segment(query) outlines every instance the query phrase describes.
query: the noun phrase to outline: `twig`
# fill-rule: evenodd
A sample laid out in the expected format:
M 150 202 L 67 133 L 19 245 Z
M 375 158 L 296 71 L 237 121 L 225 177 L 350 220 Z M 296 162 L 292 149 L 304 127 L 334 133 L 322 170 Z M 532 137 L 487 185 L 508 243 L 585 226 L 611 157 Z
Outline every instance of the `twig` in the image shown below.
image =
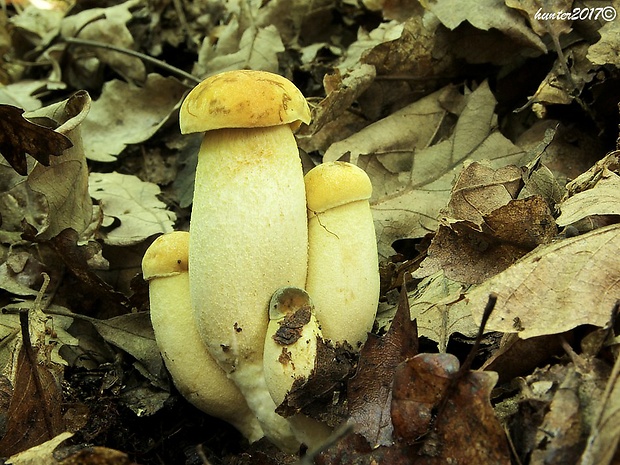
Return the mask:
M 202 82 L 199 78 L 165 62 L 145 54 L 132 50 L 104 43 L 83 39 L 69 37 L 64 39 L 65 42 L 72 45 L 79 45 L 89 47 L 100 48 L 121 53 L 138 58 L 144 61 L 152 64 L 184 78 L 196 84 Z

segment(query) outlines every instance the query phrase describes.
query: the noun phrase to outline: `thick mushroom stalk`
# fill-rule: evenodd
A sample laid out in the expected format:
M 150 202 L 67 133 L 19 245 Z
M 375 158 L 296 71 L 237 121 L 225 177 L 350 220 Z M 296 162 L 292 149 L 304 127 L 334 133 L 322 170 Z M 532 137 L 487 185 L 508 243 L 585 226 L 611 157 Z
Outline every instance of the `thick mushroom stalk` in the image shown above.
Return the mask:
M 305 289 L 312 297 L 315 307 L 316 317 L 321 326 L 323 337 L 335 343 L 348 342 L 356 350 L 366 341 L 368 332 L 373 328 L 379 297 L 379 283 L 378 257 L 374 224 L 368 200 L 372 193 L 372 185 L 366 173 L 355 165 L 343 162 L 329 162 L 317 166 L 306 174 L 305 178 L 309 223 L 309 247 L 308 274 Z
M 285 420 L 275 413 L 275 404 L 268 392 L 263 373 L 263 349 L 268 320 L 268 307 L 271 296 L 280 286 L 304 286 L 307 269 L 307 224 L 302 167 L 293 131 L 302 122 L 309 122 L 310 112 L 303 95 L 289 80 L 270 73 L 254 71 L 235 71 L 216 75 L 205 80 L 189 93 L 180 110 L 181 133 L 206 131 L 199 153 L 190 229 L 190 287 L 195 316 L 201 334 L 210 352 L 239 388 L 260 422 L 266 436 L 283 449 L 291 450 L 297 445 Z
M 209 353 L 198 332 L 193 316 L 189 288 L 188 259 L 189 233 L 180 231 L 166 234 L 157 238 L 146 251 L 142 262 L 143 276 L 149 282 L 150 316 L 156 340 L 166 366 L 177 389 L 188 401 L 207 414 L 224 420 L 232 424 L 251 442 L 258 440 L 263 436 L 262 429 L 236 385 L 230 380 Z
M 280 405 L 296 381 L 302 384 L 309 378 L 315 367 L 318 341 L 322 339 L 320 327 L 314 313 L 314 307 L 309 295 L 302 289 L 294 287 L 286 287 L 275 292 L 271 300 L 269 310 L 269 322 L 265 343 L 263 363 L 268 388 L 275 403 Z M 298 414 L 288 418 L 297 440 L 307 445 L 311 450 L 323 444 L 331 434 L 331 428 L 317 420 Z

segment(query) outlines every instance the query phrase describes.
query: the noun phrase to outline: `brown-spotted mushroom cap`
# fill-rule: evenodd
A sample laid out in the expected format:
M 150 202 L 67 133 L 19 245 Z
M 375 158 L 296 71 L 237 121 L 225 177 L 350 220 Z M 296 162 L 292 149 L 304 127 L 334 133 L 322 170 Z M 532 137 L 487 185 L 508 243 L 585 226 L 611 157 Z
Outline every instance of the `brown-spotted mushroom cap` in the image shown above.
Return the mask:
M 265 71 L 237 70 L 222 73 L 209 77 L 192 89 L 183 102 L 180 111 L 180 127 L 183 134 L 226 128 L 241 128 L 264 127 L 289 124 L 294 131 L 302 122 L 308 124 L 311 117 L 309 108 L 305 98 L 298 88 L 289 80 L 279 75 Z

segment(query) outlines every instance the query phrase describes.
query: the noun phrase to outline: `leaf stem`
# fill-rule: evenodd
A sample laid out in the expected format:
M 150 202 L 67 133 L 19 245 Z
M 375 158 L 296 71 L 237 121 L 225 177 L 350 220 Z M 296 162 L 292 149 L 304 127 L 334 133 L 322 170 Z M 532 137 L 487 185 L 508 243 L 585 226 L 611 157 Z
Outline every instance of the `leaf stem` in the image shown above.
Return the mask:
M 70 45 L 79 45 L 89 47 L 100 48 L 126 54 L 127 55 L 135 57 L 166 70 L 174 74 L 182 77 L 197 84 L 202 80 L 195 76 L 165 62 L 145 54 L 132 50 L 108 44 L 90 40 L 68 37 L 63 40 Z

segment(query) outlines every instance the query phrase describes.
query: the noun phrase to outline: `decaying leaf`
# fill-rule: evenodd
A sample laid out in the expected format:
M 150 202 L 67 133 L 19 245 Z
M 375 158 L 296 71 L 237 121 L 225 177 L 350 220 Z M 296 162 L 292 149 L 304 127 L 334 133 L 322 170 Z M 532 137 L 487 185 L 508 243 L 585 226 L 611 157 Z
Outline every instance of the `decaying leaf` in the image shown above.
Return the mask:
M 559 226 L 565 226 L 573 224 L 593 216 L 620 215 L 620 176 L 605 167 L 595 185 L 590 189 L 577 193 L 564 201 L 559 206 L 561 213 L 557 220 Z
M 553 365 L 540 368 L 524 378 L 520 384 L 520 391 L 511 402 L 516 402 L 517 409 L 511 414 L 506 423 L 513 443 L 518 451 L 518 458 L 522 461 L 527 459 L 536 464 L 546 463 L 559 465 L 577 463 L 587 437 L 597 421 L 609 372 L 609 367 L 599 360 L 571 353 L 573 362 L 562 365 Z M 612 427 L 609 431 L 614 435 Z
M 90 114 L 82 125 L 82 135 L 87 158 L 97 161 L 111 162 L 116 160 L 116 156 L 122 152 L 127 145 L 145 141 L 154 134 L 166 121 L 175 109 L 180 105 L 181 97 L 187 88 L 176 79 L 152 73 L 148 75 L 145 84 L 140 87 L 118 80 L 109 81 L 104 85 L 101 97 L 92 103 Z
M 418 350 L 417 329 L 410 316 L 408 299 L 406 292 L 402 291 L 398 309 L 388 332 L 381 337 L 371 334 L 361 351 L 356 375 L 349 381 L 347 397 L 350 417 L 348 422 L 354 426 L 354 431 L 364 437 L 373 448 L 380 445 L 388 446 L 393 443 L 392 435 L 393 429 L 390 411 L 392 382 L 396 368 L 402 361 L 417 354 Z
M 92 300 L 101 303 L 108 313 L 114 315 L 126 313 L 131 310 L 131 306 L 127 298 L 96 274 L 89 265 L 89 261 L 100 249 L 100 244 L 92 242 L 78 245 L 79 236 L 75 230 L 66 229 L 50 240 L 51 245 L 57 253 L 59 258 L 65 265 L 67 270 L 75 279 L 76 283 L 72 288 L 72 296 L 81 301 L 79 305 L 84 306 L 84 299 Z
M 73 436 L 73 433 L 69 432 L 63 432 L 43 443 L 30 448 L 8 458 L 6 465 L 38 465 L 42 464 L 51 465 L 58 465 L 61 463 L 53 457 L 53 453 L 59 446 L 62 443 Z
M 76 37 L 82 39 L 93 40 L 103 44 L 108 44 L 122 48 L 132 49 L 134 45 L 134 39 L 126 24 L 132 19 L 131 9 L 135 8 L 141 3 L 137 0 L 130 0 L 123 3 L 105 8 L 89 8 L 68 17 L 62 22 L 61 36 L 66 37 Z M 139 58 L 103 48 L 97 48 L 89 49 L 89 55 L 94 55 L 103 63 L 108 65 L 130 82 L 142 82 L 145 78 L 146 73 L 144 64 Z M 89 75 L 92 71 L 92 64 L 87 60 L 78 60 L 78 66 L 82 67 L 82 73 Z
M 35 124 L 22 117 L 24 110 L 8 105 L 0 105 L 0 153 L 18 173 L 24 176 L 27 174 L 27 163 L 25 157 L 27 153 L 45 166 L 49 166 L 50 156 L 59 156 L 67 149 L 72 146 L 70 139 L 52 129 Z
M 510 464 L 510 456 L 504 431 L 495 415 L 489 399 L 491 391 L 497 380 L 497 374 L 489 372 L 469 372 L 456 379 L 459 368 L 458 360 L 451 354 L 421 354 L 400 365 L 395 374 L 392 403 L 392 416 L 394 424 L 394 435 L 396 440 L 411 445 L 421 441 L 420 456 L 415 464 L 473 463 L 496 464 Z
M 483 223 L 479 226 L 469 221 L 451 220 L 445 219 L 440 226 L 428 250 L 428 255 L 414 274 L 415 277 L 425 277 L 442 269 L 448 278 L 467 284 L 480 283 L 504 270 L 539 245 L 550 242 L 558 232 L 554 220 L 545 201 L 540 196 L 533 196 L 525 199 L 510 200 L 505 206 L 500 207 L 483 217 Z
M 29 188 L 38 193 L 45 199 L 46 207 L 43 213 L 45 218 L 40 225 L 37 235 L 39 239 L 49 239 L 69 227 L 81 234 L 91 222 L 92 214 L 92 204 L 88 190 L 88 168 L 81 136 L 81 124 L 89 112 L 91 100 L 87 92 L 81 90 L 65 101 L 38 110 L 29 114 L 51 118 L 58 126 L 57 131 L 72 141 L 72 147 L 68 149 L 63 157 L 53 159 L 48 166 L 36 165 L 28 177 L 27 183 Z
M 40 444 L 56 436 L 64 431 L 64 424 L 61 411 L 62 403 L 62 393 L 58 381 L 47 366 L 40 364 L 37 359 L 38 350 L 31 346 L 28 325 L 27 313 L 23 313 L 27 318 L 20 318 L 22 325 L 22 344 L 16 363 L 16 372 L 13 393 L 7 414 L 7 422 L 6 433 L 0 441 L 0 455 L 7 457 Z
M 411 317 L 416 319 L 420 336 L 424 336 L 438 343 L 439 352 L 445 352 L 450 338 L 453 334 L 458 333 L 466 337 L 474 337 L 478 330 L 478 325 L 472 318 L 470 309 L 461 302 L 466 288 L 463 284 L 447 278 L 441 271 L 423 279 L 409 295 L 409 300 L 411 307 Z
M 172 212 L 166 210 L 166 205 L 156 197 L 160 192 L 158 185 L 141 181 L 138 177 L 112 172 L 114 173 L 92 173 L 90 177 L 90 192 L 92 197 L 98 200 L 104 214 L 103 231 L 105 243 L 116 245 L 129 245 L 138 243 L 151 236 L 160 233 L 166 233 L 171 231 L 176 215 Z
M 607 465 L 612 463 L 614 453 L 617 449 L 620 439 L 620 357 L 617 357 L 610 375 L 607 380 L 603 394 L 598 398 L 596 398 L 599 402 L 586 444 L 585 450 L 583 452 L 578 463 L 580 465 Z
M 487 84 L 483 83 L 474 92 L 467 96 L 467 103 L 461 114 L 450 138 L 415 153 L 410 171 L 399 173 L 400 183 L 398 187 L 391 185 L 385 187 L 371 173 L 374 189 L 381 194 L 371 204 L 378 238 L 379 252 L 382 257 L 391 255 L 391 245 L 395 239 L 422 237 L 427 232 L 436 230 L 439 212 L 448 202 L 454 177 L 460 170 L 462 163 L 469 160 L 488 160 L 489 165 L 494 168 L 518 163 L 525 154 L 497 130 L 494 110 L 496 101 Z
M 478 1 L 474 0 L 469 0 L 459 3 L 459 8 L 454 8 L 454 4 L 448 0 L 424 1 L 426 8 L 436 15 L 443 24 L 450 29 L 454 29 L 461 24 L 466 21 L 477 29 L 485 31 L 492 29 L 497 29 L 517 42 L 546 53 L 546 47 L 541 39 L 529 28 L 524 19 L 517 11 L 507 7 L 504 3 L 491 0 Z
M 620 283 L 617 278 L 620 273 L 620 262 L 616 259 L 620 254 L 620 225 L 615 224 L 575 237 L 559 241 L 539 247 L 516 263 L 471 291 L 467 295 L 475 320 L 480 321 L 482 308 L 490 292 L 494 292 L 499 297 L 486 329 L 505 332 L 518 332 L 520 337 L 527 338 L 540 335 L 560 333 L 583 324 L 604 326 L 609 319 L 611 310 L 620 294 Z

